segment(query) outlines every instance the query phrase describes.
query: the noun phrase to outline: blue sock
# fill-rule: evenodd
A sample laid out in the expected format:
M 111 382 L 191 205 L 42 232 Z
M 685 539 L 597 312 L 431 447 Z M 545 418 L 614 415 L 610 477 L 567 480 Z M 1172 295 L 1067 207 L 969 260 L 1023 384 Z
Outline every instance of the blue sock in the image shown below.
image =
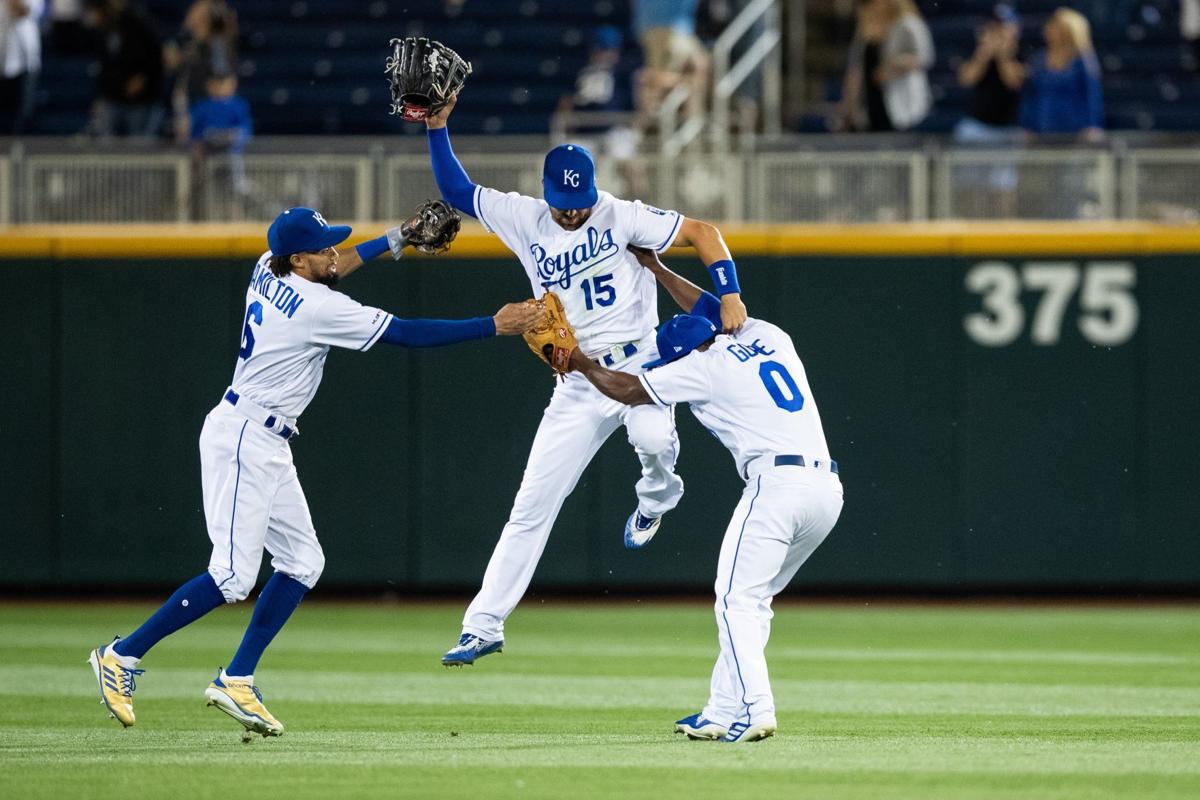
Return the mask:
M 119 655 L 140 658 L 160 640 L 191 623 L 223 604 L 225 600 L 209 572 L 204 572 L 183 585 L 144 623 L 128 637 L 120 639 L 113 649 Z
M 225 670 L 226 674 L 234 676 L 249 676 L 253 674 L 264 651 L 297 607 L 308 590 L 304 584 L 280 572 L 276 572 L 271 577 L 257 599 L 251 619 L 242 641 L 233 659 Z

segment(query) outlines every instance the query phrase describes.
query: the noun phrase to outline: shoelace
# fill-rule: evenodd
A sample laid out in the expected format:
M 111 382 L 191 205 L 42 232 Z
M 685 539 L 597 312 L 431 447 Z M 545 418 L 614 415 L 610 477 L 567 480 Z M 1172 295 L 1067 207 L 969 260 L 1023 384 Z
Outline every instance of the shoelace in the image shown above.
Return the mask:
M 135 676 L 144 674 L 145 669 L 129 669 L 123 666 L 118 665 L 118 685 L 120 693 L 126 697 L 131 697 L 133 693 L 136 689 Z

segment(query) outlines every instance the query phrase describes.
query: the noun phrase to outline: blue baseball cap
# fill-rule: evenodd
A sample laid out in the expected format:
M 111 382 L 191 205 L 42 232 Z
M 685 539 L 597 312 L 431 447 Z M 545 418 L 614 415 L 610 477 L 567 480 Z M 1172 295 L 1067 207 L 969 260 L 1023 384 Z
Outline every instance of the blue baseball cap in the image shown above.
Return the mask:
M 592 156 L 586 148 L 575 144 L 564 144 L 553 148 L 547 155 L 544 163 L 543 180 L 544 200 L 553 208 L 564 210 L 586 209 L 596 205 L 598 195 L 595 186 L 595 168 Z
M 643 369 L 652 369 L 682 358 L 712 338 L 718 333 L 713 323 L 704 317 L 687 314 L 679 314 L 659 327 L 656 338 L 657 347 L 660 357 L 653 361 L 643 364 Z
M 321 214 L 313 209 L 305 207 L 292 207 L 279 214 L 269 227 L 267 234 L 268 245 L 273 255 L 285 256 L 305 252 L 316 252 L 341 243 L 350 236 L 352 230 L 350 226 L 330 226 Z

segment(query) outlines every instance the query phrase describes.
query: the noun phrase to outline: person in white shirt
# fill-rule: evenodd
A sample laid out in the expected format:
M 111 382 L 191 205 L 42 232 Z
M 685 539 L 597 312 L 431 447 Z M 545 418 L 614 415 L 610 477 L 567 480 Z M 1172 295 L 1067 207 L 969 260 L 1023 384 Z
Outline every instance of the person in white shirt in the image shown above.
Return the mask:
M 714 584 L 720 653 L 712 674 L 709 699 L 702 711 L 677 721 L 675 730 L 695 739 L 719 739 L 725 742 L 753 742 L 774 735 L 778 725 L 764 651 L 770 631 L 772 601 L 834 527 L 843 506 L 843 493 L 836 462 L 830 458 L 817 407 L 802 363 L 788 334 L 769 322 L 749 317 L 736 334 L 720 334 L 718 299 L 662 266 L 654 252 L 638 249 L 637 256 L 686 312 L 665 323 L 657 332 L 659 358 L 645 364 L 640 376 L 603 368 L 576 349 L 569 363 L 607 397 L 632 406 L 689 403 L 695 417 L 729 449 L 746 487 L 725 532 Z
M 745 318 L 734 263 L 719 231 L 712 225 L 634 201 L 622 200 L 596 188 L 594 163 L 588 150 L 576 144 L 559 145 L 548 152 L 543 165 L 543 199 L 473 184 L 451 149 L 447 125 L 454 98 L 444 109 L 426 120 L 433 175 L 445 200 L 495 233 L 518 258 L 536 297 L 551 289 L 561 300 L 585 354 L 610 367 L 637 373 L 641 361 L 654 357 L 654 331 L 658 321 L 656 282 L 626 249 L 629 244 L 661 251 L 675 245 L 691 246 L 709 270 L 720 297 L 722 328 L 734 331 Z M 481 589 L 465 612 L 460 638 L 441 658 L 445 666 L 467 665 L 503 647 L 505 621 L 527 589 L 561 506 L 599 447 L 622 424 L 641 462 L 642 476 L 636 485 L 637 505 L 625 522 L 624 543 L 630 550 L 645 546 L 659 529 L 663 515 L 676 506 L 683 494 L 683 483 L 674 469 L 679 450 L 672 407 L 626 408 L 603 397 L 580 376 L 568 376 L 556 385 L 535 437 L 514 505 L 485 573 Z
M 41 68 L 41 46 L 39 21 L 44 9 L 44 0 L 0 0 L 0 135 L 18 135 L 22 133 L 31 113 L 37 76 Z
M 125 728 L 135 724 L 132 697 L 140 659 L 160 640 L 222 605 L 246 599 L 256 582 L 264 550 L 271 552 L 274 572 L 259 595 L 242 643 L 230 662 L 204 692 L 209 702 L 253 732 L 266 736 L 280 736 L 284 727 L 266 708 L 252 674 L 265 649 L 321 575 L 325 560 L 293 461 L 290 442 L 298 435 L 297 419 L 315 396 L 331 346 L 364 352 L 378 342 L 413 347 L 429 347 L 528 331 L 544 313 L 533 303 L 507 304 L 494 316 L 457 320 L 402 319 L 381 309 L 361 305 L 332 288 L 363 263 L 389 251 L 398 259 L 407 242 L 401 228 L 391 228 L 385 235 L 357 244 L 342 260 L 336 247 L 352 233 L 349 226 L 330 226 L 319 212 L 298 206 L 280 213 L 267 232 L 268 250 L 258 259 L 247 287 L 240 346 L 232 382 L 206 418 L 200 438 L 203 503 L 212 552 L 207 569 L 181 587 L 133 633 L 93 650 L 89 658 L 106 708 Z

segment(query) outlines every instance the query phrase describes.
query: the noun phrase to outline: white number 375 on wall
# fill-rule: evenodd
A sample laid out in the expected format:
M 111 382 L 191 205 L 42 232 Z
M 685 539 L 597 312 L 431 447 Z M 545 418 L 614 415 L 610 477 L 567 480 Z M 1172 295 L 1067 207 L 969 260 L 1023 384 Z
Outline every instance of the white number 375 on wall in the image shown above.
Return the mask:
M 1030 339 L 1036 345 L 1053 345 L 1059 343 L 1067 310 L 1073 296 L 1078 289 L 1078 328 L 1083 337 L 1093 344 L 1112 347 L 1128 342 L 1136 332 L 1139 318 L 1139 307 L 1133 291 L 1136 284 L 1136 267 L 1128 261 L 1087 262 L 1084 266 L 1068 261 L 1029 261 L 1017 268 L 1007 262 L 989 261 L 974 265 L 965 276 L 965 288 L 981 296 L 982 310 L 964 317 L 964 327 L 969 336 L 980 345 L 998 347 L 1009 345 L 1019 338 L 1025 328 L 1026 310 L 1021 297 L 1022 290 L 1042 293 L 1031 316 Z

